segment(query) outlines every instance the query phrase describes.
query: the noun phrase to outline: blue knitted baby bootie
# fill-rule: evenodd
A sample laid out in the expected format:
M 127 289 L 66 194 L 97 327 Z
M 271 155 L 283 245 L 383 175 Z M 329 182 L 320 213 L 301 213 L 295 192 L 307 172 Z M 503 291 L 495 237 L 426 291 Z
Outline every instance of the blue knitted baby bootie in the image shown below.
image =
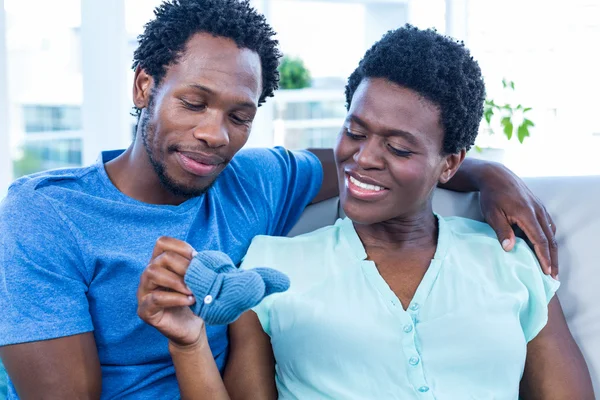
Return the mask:
M 226 254 L 216 251 L 204 251 L 197 254 L 191 262 L 185 276 L 184 280 L 195 296 L 196 302 L 191 308 L 195 314 L 201 317 L 207 325 L 223 325 L 232 323 L 244 312 L 259 304 L 262 299 L 271 294 L 289 289 L 289 278 L 281 272 L 268 268 L 258 268 L 250 270 L 240 270 L 236 268 L 231 260 Z

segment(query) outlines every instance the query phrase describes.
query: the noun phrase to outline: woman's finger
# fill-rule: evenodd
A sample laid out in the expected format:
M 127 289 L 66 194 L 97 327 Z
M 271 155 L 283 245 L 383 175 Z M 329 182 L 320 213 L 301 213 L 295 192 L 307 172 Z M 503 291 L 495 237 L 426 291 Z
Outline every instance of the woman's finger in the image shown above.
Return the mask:
M 192 246 L 188 243 L 181 240 L 165 236 L 163 236 L 158 238 L 155 244 L 151 258 L 154 259 L 164 252 L 169 251 L 176 253 L 190 260 L 195 256 L 196 252 Z
M 142 289 L 142 296 L 158 288 L 163 288 L 178 292 L 187 295 L 192 295 L 191 291 L 185 284 L 183 277 L 164 267 L 155 265 L 151 265 L 143 272 L 140 282 Z
M 183 278 L 188 268 L 190 263 L 189 259 L 175 252 L 169 251 L 164 252 L 156 257 L 151 262 L 152 265 L 169 270 Z
M 187 296 L 180 293 L 163 291 L 161 290 L 155 290 L 143 296 L 138 306 L 138 315 L 145 321 L 152 324 L 154 317 L 158 315 L 166 309 L 178 307 L 192 306 L 195 302 L 195 298 L 192 296 Z

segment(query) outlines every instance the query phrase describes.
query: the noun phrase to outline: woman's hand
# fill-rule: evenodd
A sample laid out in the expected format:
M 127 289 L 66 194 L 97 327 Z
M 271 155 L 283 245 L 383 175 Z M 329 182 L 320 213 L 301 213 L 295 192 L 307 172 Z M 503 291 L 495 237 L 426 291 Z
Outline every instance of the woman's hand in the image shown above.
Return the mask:
M 485 219 L 496 232 L 504 250 L 509 251 L 514 247 L 516 240 L 512 225 L 517 225 L 526 235 L 533 247 L 544 272 L 551 275 L 555 278 L 558 276 L 558 249 L 555 237 L 556 227 L 551 217 L 541 202 L 529 189 L 522 180 L 506 168 L 498 164 L 487 166 L 485 173 L 485 178 L 479 180 L 480 202 L 483 215 Z
M 144 321 L 158 330 L 176 345 L 181 346 L 197 344 L 205 333 L 204 322 L 188 308 L 196 302 L 192 293 L 183 281 L 190 262 L 196 253 L 194 249 L 187 243 L 173 238 L 162 237 L 157 240 L 150 262 L 142 274 L 137 294 L 138 304 L 138 316 Z

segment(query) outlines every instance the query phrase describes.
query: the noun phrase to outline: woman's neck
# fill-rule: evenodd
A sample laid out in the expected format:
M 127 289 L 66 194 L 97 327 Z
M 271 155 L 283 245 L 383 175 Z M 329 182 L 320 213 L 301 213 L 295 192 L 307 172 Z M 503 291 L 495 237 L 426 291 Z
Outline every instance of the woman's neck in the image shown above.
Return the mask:
M 354 223 L 355 229 L 368 253 L 370 248 L 379 251 L 420 251 L 435 248 L 437 243 L 438 231 L 438 226 L 437 219 L 433 213 L 431 208 L 428 207 L 424 210 L 412 215 L 404 216 L 378 223 L 367 225 Z

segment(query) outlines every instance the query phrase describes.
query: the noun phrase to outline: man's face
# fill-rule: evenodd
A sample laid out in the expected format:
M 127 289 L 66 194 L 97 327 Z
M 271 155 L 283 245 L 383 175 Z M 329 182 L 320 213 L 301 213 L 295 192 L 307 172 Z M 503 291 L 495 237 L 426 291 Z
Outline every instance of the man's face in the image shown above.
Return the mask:
M 191 37 L 178 63 L 169 66 L 165 76 L 158 87 L 149 86 L 148 105 L 143 111 L 140 121 L 140 130 L 142 141 L 151 163 L 165 188 L 177 196 L 191 197 L 203 194 L 247 141 L 262 89 L 260 60 L 258 54 L 248 49 L 241 49 L 230 39 L 200 33 Z

